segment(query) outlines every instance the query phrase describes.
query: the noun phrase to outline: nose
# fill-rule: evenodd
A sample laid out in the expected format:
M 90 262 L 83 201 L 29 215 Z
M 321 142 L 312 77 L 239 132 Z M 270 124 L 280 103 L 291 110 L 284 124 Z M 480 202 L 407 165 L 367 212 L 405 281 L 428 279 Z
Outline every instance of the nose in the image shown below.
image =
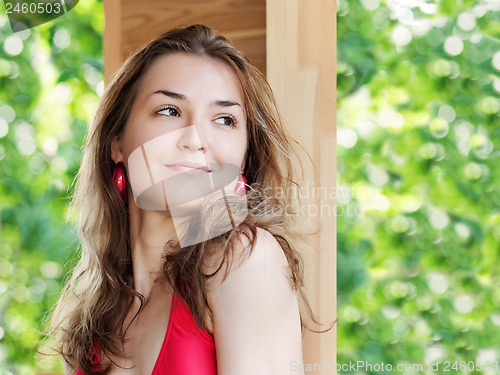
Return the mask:
M 187 127 L 183 130 L 182 135 L 179 141 L 179 146 L 180 144 L 182 150 L 186 150 L 199 151 L 206 152 L 206 144 L 204 140 L 199 136 L 198 130 L 196 126 L 192 125 Z

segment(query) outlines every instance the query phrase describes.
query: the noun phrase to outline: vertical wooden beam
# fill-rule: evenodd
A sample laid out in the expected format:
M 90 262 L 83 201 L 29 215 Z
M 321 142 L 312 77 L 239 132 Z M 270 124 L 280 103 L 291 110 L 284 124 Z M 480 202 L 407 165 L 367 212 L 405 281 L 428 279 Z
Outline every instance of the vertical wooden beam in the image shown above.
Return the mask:
M 267 0 L 267 75 L 276 97 L 280 109 L 293 137 L 300 142 L 313 159 L 313 168 L 306 168 L 303 183 L 306 195 L 304 202 L 306 215 L 301 219 L 301 227 L 307 227 L 311 229 L 321 228 L 320 232 L 314 239 L 314 249 L 303 254 L 305 262 L 305 288 L 313 310 L 319 317 L 322 322 L 332 322 L 336 315 L 336 41 L 335 0 Z M 304 364 L 329 364 L 334 368 L 336 361 L 336 341 L 335 328 L 326 333 L 319 334 L 308 332 L 304 337 L 303 343 L 304 355 Z M 315 373 L 320 373 L 317 367 Z
M 105 0 L 103 1 L 105 20 L 105 24 L 103 36 L 104 67 L 104 78 L 106 86 L 111 81 L 114 75 L 119 69 L 123 62 L 120 58 L 122 54 L 122 33 L 121 0 Z
M 204 24 L 219 31 L 233 43 L 235 47 L 244 52 L 257 66 L 264 74 L 266 63 L 265 59 L 266 7 L 265 0 L 219 0 L 215 1 L 185 0 L 181 1 L 173 0 L 104 0 L 105 28 L 104 32 L 105 84 L 109 83 L 118 69 L 128 57 L 154 38 L 175 27 L 183 25 L 185 26 L 198 23 Z

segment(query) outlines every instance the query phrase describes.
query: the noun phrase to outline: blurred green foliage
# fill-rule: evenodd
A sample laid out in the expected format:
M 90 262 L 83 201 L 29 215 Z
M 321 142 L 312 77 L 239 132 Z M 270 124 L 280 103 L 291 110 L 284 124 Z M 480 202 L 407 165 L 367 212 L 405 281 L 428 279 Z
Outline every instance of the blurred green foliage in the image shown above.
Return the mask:
M 80 147 L 99 96 L 104 87 L 102 72 L 102 35 L 104 23 L 102 2 L 94 0 L 87 0 L 81 2 L 66 15 L 32 29 L 12 34 L 3 2 L 0 8 L 0 374 L 59 374 L 63 372 L 60 360 L 35 362 L 36 341 L 43 337 L 36 332 L 46 328 L 44 321 L 47 313 L 57 300 L 64 277 L 73 264 L 73 255 L 77 247 L 77 238 L 71 226 L 64 224 L 68 201 L 74 177 L 78 169 L 81 156 Z
M 414 1 L 338 1 L 338 312 L 338 364 L 361 360 L 374 364 L 427 363 L 450 361 L 500 361 L 500 274 L 499 261 L 500 221 L 499 158 L 500 26 L 498 1 Z M 57 300 L 64 275 L 71 267 L 77 240 L 72 227 L 63 224 L 72 182 L 79 165 L 82 140 L 103 86 L 102 65 L 103 4 L 95 0 L 80 2 L 69 14 L 33 29 L 12 35 L 2 2 L 0 14 L 0 374 L 61 374 L 60 362 L 35 362 L 35 348 L 46 314 Z M 454 373 L 493 374 L 500 371 L 459 371 Z M 359 371 L 372 375 L 378 371 Z
M 469 369 L 449 370 L 457 374 L 500 374 L 500 368 L 500 159 L 500 40 L 500 1 L 460 1 L 338 0 L 338 209 L 338 364 L 367 360 L 371 364 L 393 364 L 393 373 L 416 374 L 444 373 L 444 361 L 497 362 L 497 369 L 479 371 L 469 364 Z M 396 371 L 397 363 L 424 364 L 423 371 Z M 387 372 L 361 369 L 342 373 L 378 374 Z M 432 372 L 424 365 L 437 362 L 441 370 Z

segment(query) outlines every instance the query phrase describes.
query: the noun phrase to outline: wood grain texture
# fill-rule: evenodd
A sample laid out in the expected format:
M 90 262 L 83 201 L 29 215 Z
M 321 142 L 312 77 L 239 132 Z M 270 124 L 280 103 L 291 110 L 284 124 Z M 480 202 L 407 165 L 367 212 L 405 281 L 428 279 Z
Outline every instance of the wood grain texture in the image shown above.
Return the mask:
M 142 1 L 126 0 L 104 0 L 105 8 L 105 26 L 110 25 L 109 32 L 104 32 L 109 41 L 105 45 L 105 55 L 109 70 L 104 72 L 108 83 L 111 75 L 128 57 L 151 40 L 174 27 L 182 25 L 186 26 L 199 23 L 209 26 L 219 31 L 256 64 L 261 71 L 265 74 L 266 62 L 265 56 L 266 50 L 266 11 L 265 0 L 185 0 L 181 1 L 169 0 L 146 0 Z
M 103 39 L 104 65 L 104 70 L 105 84 L 109 83 L 117 70 L 121 67 L 122 61 L 118 58 L 121 54 L 122 38 L 122 32 L 121 34 L 122 25 L 121 18 L 116 16 L 117 15 L 121 14 L 121 0 L 105 0 L 103 4 L 105 17 L 105 23 Z
M 305 264 L 305 288 L 313 310 L 324 324 L 334 322 L 336 314 L 336 122 L 336 33 L 335 2 L 331 0 L 267 0 L 267 75 L 276 97 L 281 112 L 293 138 L 297 139 L 312 158 L 312 165 L 307 164 L 307 155 L 301 155 L 300 159 L 306 164 L 305 173 L 301 184 L 304 188 L 301 206 L 304 214 L 299 223 L 300 227 L 310 231 L 320 229 L 320 233 L 313 237 L 311 248 L 303 253 Z M 336 359 L 336 339 L 335 328 L 326 333 L 318 334 L 309 332 L 303 337 L 304 364 L 330 363 L 334 370 Z M 326 329 L 324 325 L 314 329 Z

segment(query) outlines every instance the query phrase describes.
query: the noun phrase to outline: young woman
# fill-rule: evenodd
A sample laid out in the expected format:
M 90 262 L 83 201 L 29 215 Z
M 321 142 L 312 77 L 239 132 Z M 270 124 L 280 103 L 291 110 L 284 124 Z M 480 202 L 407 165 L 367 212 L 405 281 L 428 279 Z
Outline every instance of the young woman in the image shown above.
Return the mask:
M 262 74 L 222 36 L 201 24 L 172 30 L 158 38 L 127 60 L 101 98 L 87 138 L 72 204 L 80 219 L 78 227 L 82 250 L 81 258 L 62 294 L 53 316 L 51 328 L 57 349 L 64 357 L 67 374 L 150 374 L 201 375 L 290 374 L 291 362 L 302 363 L 301 333 L 305 326 L 299 310 L 298 296 L 302 299 L 309 314 L 316 321 L 301 287 L 303 275 L 301 258 L 293 246 L 291 192 L 293 187 L 292 148 L 278 114 L 271 90 Z

